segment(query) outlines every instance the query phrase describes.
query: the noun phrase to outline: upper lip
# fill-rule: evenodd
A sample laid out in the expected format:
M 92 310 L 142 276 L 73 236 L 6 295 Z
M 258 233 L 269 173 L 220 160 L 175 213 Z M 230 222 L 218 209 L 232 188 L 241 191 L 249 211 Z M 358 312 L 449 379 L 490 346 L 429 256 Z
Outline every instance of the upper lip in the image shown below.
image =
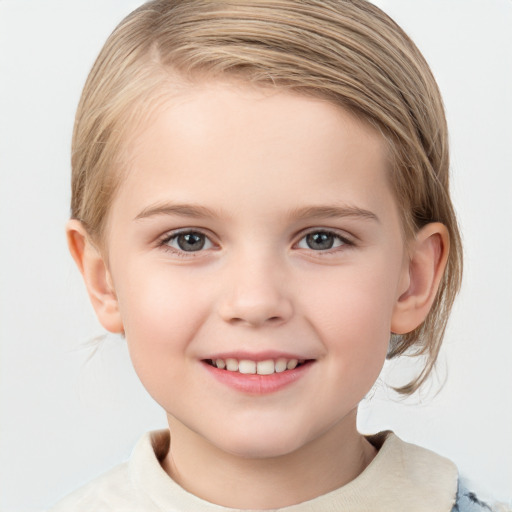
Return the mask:
M 202 359 L 206 360 L 210 359 L 213 360 L 220 359 L 224 360 L 228 359 L 245 360 L 256 361 L 254 362 L 269 360 L 285 359 L 290 360 L 294 359 L 301 360 L 309 360 L 313 358 L 308 357 L 303 354 L 299 354 L 290 352 L 284 352 L 272 350 L 266 351 L 259 351 L 255 353 L 244 351 L 221 352 L 212 354 Z

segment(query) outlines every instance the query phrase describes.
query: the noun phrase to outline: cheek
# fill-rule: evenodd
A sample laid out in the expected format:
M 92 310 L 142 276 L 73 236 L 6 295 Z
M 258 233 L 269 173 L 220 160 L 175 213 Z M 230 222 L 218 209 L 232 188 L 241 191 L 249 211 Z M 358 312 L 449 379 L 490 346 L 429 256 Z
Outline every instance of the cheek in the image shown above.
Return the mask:
M 164 264 L 154 264 L 150 263 L 139 265 L 128 265 L 122 270 L 123 278 L 120 283 L 121 287 L 117 289 L 121 314 L 125 328 L 126 335 L 133 334 L 137 342 L 146 332 L 147 343 L 175 344 L 180 340 L 185 343 L 188 337 L 187 333 L 193 330 L 196 319 L 200 317 L 209 293 L 204 281 L 191 275 L 185 271 L 177 271 Z
M 320 319 L 320 324 L 330 330 L 339 330 L 340 333 L 349 332 L 357 333 L 375 329 L 378 331 L 383 329 L 389 333 L 391 318 L 396 298 L 396 292 L 399 272 L 384 264 L 334 269 L 317 280 L 309 279 L 305 280 L 298 296 L 306 298 L 302 301 L 303 307 L 308 309 L 312 316 Z
M 393 262 L 388 262 L 344 270 L 337 269 L 328 277 L 329 285 L 321 289 L 316 287 L 310 290 L 308 302 L 303 305 L 320 340 L 324 343 L 326 351 L 334 356 L 337 364 L 342 366 L 343 373 L 361 377 L 367 374 L 369 379 L 377 377 L 384 362 L 390 338 L 391 319 L 395 301 L 395 293 L 399 270 L 393 271 Z
M 204 286 L 199 293 L 193 280 L 179 278 L 167 268 L 160 270 L 153 270 L 149 264 L 143 267 L 128 266 L 123 269 L 124 278 L 117 292 L 127 342 L 133 365 L 139 377 L 151 394 L 158 395 L 158 387 L 172 378 L 177 378 L 187 370 L 187 356 L 192 356 L 192 341 L 203 321 L 207 310 L 208 293 Z

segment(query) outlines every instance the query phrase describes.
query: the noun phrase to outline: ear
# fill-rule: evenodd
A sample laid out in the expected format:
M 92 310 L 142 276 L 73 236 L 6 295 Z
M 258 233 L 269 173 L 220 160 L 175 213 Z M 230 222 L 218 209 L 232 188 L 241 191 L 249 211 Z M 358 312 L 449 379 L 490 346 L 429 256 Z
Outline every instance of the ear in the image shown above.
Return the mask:
M 82 275 L 92 304 L 95 310 L 98 319 L 105 329 L 114 333 L 124 333 L 119 307 L 112 280 L 107 264 L 97 247 L 93 244 L 84 226 L 80 221 L 73 219 L 66 224 L 67 241 L 70 252 Z
M 405 334 L 417 328 L 425 319 L 431 308 L 437 293 L 446 265 L 449 252 L 449 234 L 446 226 L 438 222 L 426 224 L 417 234 L 410 247 L 408 265 L 404 270 L 407 274 L 404 280 L 406 289 L 402 290 L 395 305 L 392 317 L 391 331 L 396 334 Z

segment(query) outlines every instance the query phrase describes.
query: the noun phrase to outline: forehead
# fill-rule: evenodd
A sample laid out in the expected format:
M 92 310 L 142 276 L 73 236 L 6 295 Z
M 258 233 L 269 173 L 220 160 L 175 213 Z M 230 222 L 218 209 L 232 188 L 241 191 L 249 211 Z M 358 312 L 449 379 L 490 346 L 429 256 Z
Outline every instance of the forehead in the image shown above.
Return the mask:
M 261 211 L 263 206 L 270 214 L 278 207 L 293 209 L 298 202 L 327 203 L 358 203 L 360 207 L 389 205 L 388 164 L 387 144 L 377 131 L 353 115 L 325 100 L 305 96 L 279 89 L 264 88 L 223 82 L 198 83 L 157 104 L 148 120 L 129 137 L 126 152 L 127 168 L 114 207 L 131 204 L 131 215 L 149 203 L 164 201 L 188 202 L 193 199 L 205 203 L 221 200 L 223 208 Z

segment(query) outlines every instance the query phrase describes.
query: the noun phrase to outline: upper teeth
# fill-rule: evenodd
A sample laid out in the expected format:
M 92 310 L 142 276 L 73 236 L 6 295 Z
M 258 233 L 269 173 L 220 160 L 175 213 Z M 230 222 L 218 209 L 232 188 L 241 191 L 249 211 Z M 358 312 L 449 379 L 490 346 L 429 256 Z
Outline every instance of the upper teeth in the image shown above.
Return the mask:
M 278 373 L 296 368 L 299 363 L 303 363 L 304 360 L 280 358 L 276 360 L 271 359 L 260 361 L 247 360 L 245 359 L 239 360 L 232 358 L 227 358 L 225 359 L 219 359 L 211 360 L 211 363 L 219 369 L 225 369 L 229 371 L 242 373 L 243 374 L 250 374 L 269 375 L 274 373 Z

